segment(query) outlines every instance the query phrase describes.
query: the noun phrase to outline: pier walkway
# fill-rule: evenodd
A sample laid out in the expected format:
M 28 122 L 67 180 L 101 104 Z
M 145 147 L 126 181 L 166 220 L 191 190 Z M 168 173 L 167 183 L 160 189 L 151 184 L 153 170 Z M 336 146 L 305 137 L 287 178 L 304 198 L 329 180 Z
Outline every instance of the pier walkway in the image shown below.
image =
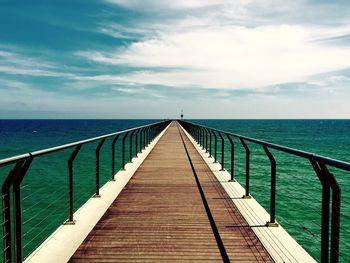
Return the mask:
M 210 169 L 177 122 L 172 122 L 157 144 L 107 211 L 71 258 L 70 262 L 142 262 L 169 261 L 234 262 L 273 262 L 255 234 L 249 226 Z

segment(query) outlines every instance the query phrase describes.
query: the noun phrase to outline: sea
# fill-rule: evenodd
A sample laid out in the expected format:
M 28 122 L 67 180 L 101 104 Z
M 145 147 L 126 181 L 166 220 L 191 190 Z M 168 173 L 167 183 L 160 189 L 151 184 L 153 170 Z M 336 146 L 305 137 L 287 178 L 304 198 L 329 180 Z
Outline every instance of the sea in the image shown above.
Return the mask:
M 73 149 L 66 150 L 35 158 L 21 185 L 22 216 L 23 228 L 23 253 L 25 257 L 29 255 L 68 218 L 67 183 L 67 161 Z M 276 159 L 277 169 L 276 219 L 316 260 L 320 260 L 322 190 L 321 185 L 308 160 L 277 151 L 271 150 Z M 225 119 L 194 119 L 189 121 L 235 133 L 341 160 L 350 163 L 350 120 L 247 120 Z M 0 120 L 0 159 L 68 143 L 159 121 L 143 119 L 141 120 Z M 74 191 L 74 212 L 95 193 L 95 152 L 97 141 L 83 146 L 73 163 Z M 269 212 L 270 192 L 270 163 L 262 147 L 248 142 L 251 153 L 251 172 L 250 193 Z M 340 262 L 350 262 L 350 172 L 330 168 L 341 188 Z M 111 138 L 104 143 L 101 150 L 100 165 L 101 186 L 111 178 Z M 235 161 L 234 172 L 236 180 L 244 186 L 245 182 L 245 152 L 240 142 L 235 140 Z M 224 143 L 224 166 L 230 173 L 231 148 L 227 139 Z M 121 169 L 120 155 L 121 145 L 120 138 L 116 145 L 116 170 Z M 0 182 L 4 181 L 13 165 L 0 167 Z M 218 151 L 218 160 L 221 160 L 221 150 Z M 218 149 L 222 146 L 219 139 Z

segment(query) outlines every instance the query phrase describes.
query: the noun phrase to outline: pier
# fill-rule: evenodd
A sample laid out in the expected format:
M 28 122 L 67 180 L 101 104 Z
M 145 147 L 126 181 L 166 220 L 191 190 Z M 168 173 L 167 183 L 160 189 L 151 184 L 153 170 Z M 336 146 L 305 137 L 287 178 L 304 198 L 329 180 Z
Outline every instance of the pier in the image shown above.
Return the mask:
M 332 174 L 327 173 L 327 165 L 350 171 L 350 165 L 339 161 L 280 146 L 182 121 L 165 121 L 53 148 L 1 160 L 0 166 L 14 165 L 2 187 L 4 262 L 172 262 L 176 261 L 189 262 L 317 262 L 287 232 L 276 220 L 276 163 L 270 149 L 275 149 L 309 159 L 325 189 L 323 193 L 322 227 L 321 262 L 338 262 L 340 206 L 340 191 Z M 73 150 L 68 160 L 67 191 L 68 209 L 67 220 L 29 255 L 23 255 L 21 191 L 20 185 L 33 160 L 37 157 L 70 148 Z M 82 207 L 75 211 L 73 197 L 74 160 L 83 146 L 96 141 L 96 162 L 95 193 Z M 249 161 L 250 153 L 247 142 L 261 144 L 270 160 L 271 167 L 270 196 L 270 211 L 266 211 L 250 194 Z M 246 151 L 246 179 L 244 187 L 234 179 L 234 136 L 238 138 Z M 111 140 L 112 151 L 111 180 L 101 187 L 100 182 L 100 151 L 107 140 Z M 224 135 L 231 146 L 230 173 L 224 167 Z M 115 144 L 121 142 L 121 171 L 115 171 Z M 217 154 L 221 150 L 221 161 L 217 160 Z M 221 149 L 217 146 L 221 140 Z
M 237 262 L 253 261 L 258 262 L 271 262 L 270 258 L 261 243 L 242 217 L 194 147 L 181 129 L 173 122 L 149 155 L 136 172 L 128 184 L 87 237 L 73 256 L 70 262 L 84 262 L 88 261 L 101 262 L 151 262 L 163 260 L 173 260 L 219 262 L 229 258 L 233 259 Z

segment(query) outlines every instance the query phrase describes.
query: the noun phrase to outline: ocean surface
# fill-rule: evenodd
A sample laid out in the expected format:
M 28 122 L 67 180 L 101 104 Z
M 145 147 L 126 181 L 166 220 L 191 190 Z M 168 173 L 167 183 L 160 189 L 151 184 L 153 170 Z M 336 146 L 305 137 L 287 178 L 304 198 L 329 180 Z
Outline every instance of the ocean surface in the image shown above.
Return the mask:
M 36 249 L 55 229 L 67 219 L 67 161 L 73 149 L 67 150 L 36 158 L 33 162 L 22 184 L 23 234 L 23 248 L 25 257 Z M 272 150 L 277 162 L 277 196 L 276 219 L 315 259 L 319 260 L 320 250 L 321 200 L 321 190 L 320 183 L 307 160 Z M 283 145 L 345 161 L 350 162 L 350 120 L 190 120 L 201 124 Z M 113 132 L 157 121 L 158 120 L 0 120 L 0 159 L 20 154 Z M 95 154 L 96 142 L 83 146 L 74 162 L 74 212 L 87 200 L 94 194 L 95 172 Z M 270 164 L 262 148 L 253 144 L 247 144 L 251 150 L 251 194 L 269 211 Z M 341 215 L 340 262 L 350 262 L 350 174 L 336 169 L 331 169 L 337 179 L 342 191 Z M 101 172 L 101 186 L 111 178 L 110 140 L 107 140 L 102 148 L 100 160 Z M 244 187 L 245 179 L 245 161 L 243 148 L 237 140 L 235 146 L 235 177 Z M 225 141 L 225 169 L 230 169 L 230 144 Z M 0 179 L 2 183 L 13 166 L 0 167 Z M 120 143 L 117 143 L 116 157 L 117 169 L 120 169 Z M 217 160 L 221 159 L 219 150 Z

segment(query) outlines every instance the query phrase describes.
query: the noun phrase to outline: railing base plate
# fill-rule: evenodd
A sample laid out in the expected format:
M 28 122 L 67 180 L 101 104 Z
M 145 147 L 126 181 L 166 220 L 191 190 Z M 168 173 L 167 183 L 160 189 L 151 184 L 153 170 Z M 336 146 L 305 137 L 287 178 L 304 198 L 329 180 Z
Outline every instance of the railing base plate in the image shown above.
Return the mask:
M 268 227 L 277 227 L 280 225 L 278 223 L 266 222 L 265 226 L 266 225 Z
M 75 225 L 76 221 L 76 220 L 71 221 L 69 220 L 68 220 L 64 222 L 64 225 Z
M 249 195 L 245 195 L 241 198 L 246 199 L 250 199 L 253 198 Z
M 93 198 L 101 198 L 101 195 L 99 194 L 95 194 L 94 193 Z

